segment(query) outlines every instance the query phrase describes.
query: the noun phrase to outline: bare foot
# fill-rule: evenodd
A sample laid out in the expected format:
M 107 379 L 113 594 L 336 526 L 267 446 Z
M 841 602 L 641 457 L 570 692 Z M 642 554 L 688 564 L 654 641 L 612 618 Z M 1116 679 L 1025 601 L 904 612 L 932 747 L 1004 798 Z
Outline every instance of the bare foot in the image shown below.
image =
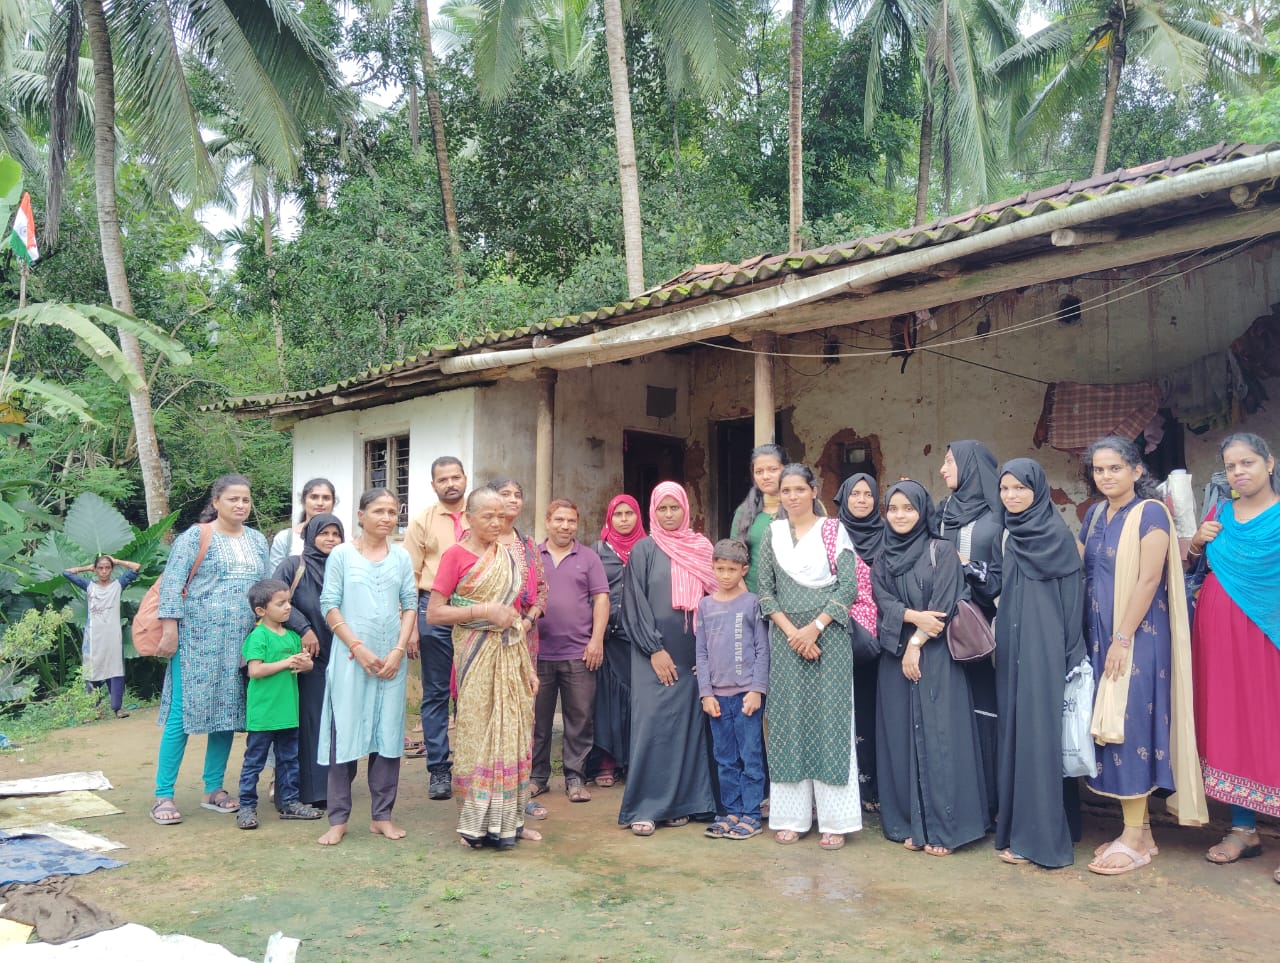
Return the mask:
M 323 846 L 331 846 L 338 845 L 344 837 L 347 831 L 347 823 L 331 825 L 327 832 L 318 838 L 318 843 Z
M 406 837 L 406 831 L 398 827 L 388 820 L 376 821 L 370 822 L 370 833 L 381 835 L 391 840 L 398 840 Z
M 521 827 L 517 832 L 517 838 L 521 840 L 536 842 L 542 841 L 543 837 L 541 833 L 535 829 L 527 827 Z

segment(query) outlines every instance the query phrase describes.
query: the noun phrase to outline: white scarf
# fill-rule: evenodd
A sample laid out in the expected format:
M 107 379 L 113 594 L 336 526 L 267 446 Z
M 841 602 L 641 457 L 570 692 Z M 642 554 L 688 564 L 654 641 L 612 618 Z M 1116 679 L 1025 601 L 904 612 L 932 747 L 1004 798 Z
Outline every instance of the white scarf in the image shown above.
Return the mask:
M 822 536 L 822 527 L 830 522 L 837 529 L 836 550 L 837 559 L 842 551 L 856 552 L 846 529 L 834 519 L 820 517 L 804 536 L 793 544 L 790 522 L 786 519 L 780 519 L 770 523 L 771 544 L 777 563 L 793 581 L 804 587 L 814 589 L 828 587 L 836 582 L 838 576 L 832 571 Z

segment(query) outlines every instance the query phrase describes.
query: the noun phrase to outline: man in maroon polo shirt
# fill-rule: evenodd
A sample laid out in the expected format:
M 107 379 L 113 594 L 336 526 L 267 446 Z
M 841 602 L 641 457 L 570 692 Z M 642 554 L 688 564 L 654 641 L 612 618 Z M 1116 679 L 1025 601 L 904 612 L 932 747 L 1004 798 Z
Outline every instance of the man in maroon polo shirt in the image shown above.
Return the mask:
M 593 744 L 593 719 L 596 681 L 595 672 L 603 662 L 603 639 L 609 616 L 609 585 L 602 563 L 593 550 L 576 542 L 579 518 L 576 506 L 565 499 L 551 501 L 546 517 L 548 537 L 540 547 L 548 588 L 547 610 L 539 620 L 538 693 L 536 697 L 531 781 L 536 791 L 549 783 L 553 718 L 559 697 L 563 724 L 563 764 L 566 793 L 571 802 L 588 802 L 591 797 L 585 786 L 586 763 Z

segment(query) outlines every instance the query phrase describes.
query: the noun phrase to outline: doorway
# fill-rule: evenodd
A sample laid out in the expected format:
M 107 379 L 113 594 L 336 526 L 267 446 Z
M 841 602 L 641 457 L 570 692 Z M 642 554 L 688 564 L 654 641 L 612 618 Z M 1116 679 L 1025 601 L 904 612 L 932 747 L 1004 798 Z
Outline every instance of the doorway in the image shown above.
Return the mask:
M 647 525 L 649 501 L 654 488 L 662 481 L 675 481 L 683 486 L 685 480 L 684 459 L 685 442 L 681 439 L 636 430 L 623 430 L 623 458 L 624 492 L 636 498 L 641 508 L 642 517 Z
M 715 423 L 716 469 L 714 488 L 716 501 L 715 518 L 718 526 L 717 538 L 734 537 L 730 529 L 734 512 L 745 496 L 750 485 L 750 455 L 754 447 L 754 417 L 748 417 L 724 420 Z M 774 438 L 783 439 L 783 412 L 778 412 L 775 417 Z

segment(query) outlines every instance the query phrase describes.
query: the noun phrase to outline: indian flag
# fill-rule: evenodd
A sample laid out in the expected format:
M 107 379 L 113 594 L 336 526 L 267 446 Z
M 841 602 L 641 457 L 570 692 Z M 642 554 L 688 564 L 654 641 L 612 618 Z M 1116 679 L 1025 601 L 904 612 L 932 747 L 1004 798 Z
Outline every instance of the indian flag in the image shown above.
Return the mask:
M 39 257 L 34 218 L 29 193 L 24 193 L 21 200 L 9 238 L 9 247 L 29 264 L 36 261 Z

